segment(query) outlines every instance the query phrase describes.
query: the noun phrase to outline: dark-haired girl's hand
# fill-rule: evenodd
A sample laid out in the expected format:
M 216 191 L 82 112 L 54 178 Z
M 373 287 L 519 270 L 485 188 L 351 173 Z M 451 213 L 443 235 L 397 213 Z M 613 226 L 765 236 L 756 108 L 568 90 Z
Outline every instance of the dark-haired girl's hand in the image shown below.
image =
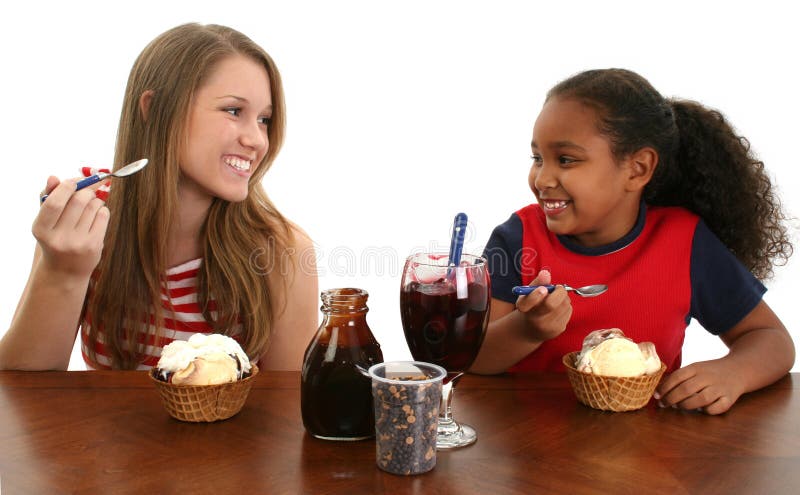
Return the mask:
M 732 406 L 745 391 L 742 386 L 732 362 L 728 359 L 723 358 L 714 360 L 694 363 L 675 371 L 662 380 L 654 396 L 662 407 L 675 407 L 687 410 L 701 410 L 712 415 L 724 413 Z
M 490 320 L 482 346 L 470 370 L 474 373 L 485 374 L 494 374 L 506 371 L 539 347 L 542 343 L 563 333 L 572 313 L 572 307 L 568 294 L 561 285 L 548 295 L 546 288 L 539 288 L 527 295 L 520 296 L 513 304 L 493 297 Z M 547 285 L 551 283 L 551 274 L 546 270 L 541 270 L 531 285 Z
M 48 273 L 73 277 L 88 278 L 99 261 L 109 218 L 109 212 L 102 201 L 95 196 L 95 189 L 100 186 L 87 188 L 76 192 L 76 180 L 61 181 L 50 176 L 43 194 L 48 194 L 47 200 L 42 203 L 40 210 L 33 224 L 32 232 L 41 249 L 41 263 Z
M 572 313 L 571 302 L 567 293 L 562 286 L 557 286 L 553 292 L 548 294 L 547 289 L 543 287 L 539 288 L 527 295 L 520 296 L 516 302 L 516 309 L 523 314 L 531 333 L 532 338 L 539 341 L 549 340 L 563 333 Z M 551 274 L 546 270 L 541 270 L 531 285 L 546 285 L 551 284 Z
M 731 350 L 726 356 L 716 360 L 694 363 L 676 371 L 664 379 L 659 386 L 655 395 L 662 405 L 679 407 L 683 409 L 701 409 L 709 414 L 719 414 L 728 410 L 742 394 L 756 390 L 768 385 L 783 377 L 792 368 L 795 358 L 794 342 L 782 323 L 762 299 L 739 323 L 719 336 Z

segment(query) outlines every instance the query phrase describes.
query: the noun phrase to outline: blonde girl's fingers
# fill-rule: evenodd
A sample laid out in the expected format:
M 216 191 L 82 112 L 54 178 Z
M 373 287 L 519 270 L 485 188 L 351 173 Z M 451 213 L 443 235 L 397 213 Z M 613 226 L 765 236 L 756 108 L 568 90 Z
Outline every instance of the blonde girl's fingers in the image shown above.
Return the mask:
M 44 190 L 41 191 L 39 196 L 40 204 L 43 204 L 42 199 L 44 196 L 52 194 L 54 190 L 61 182 L 56 176 L 49 176 Z M 104 193 L 107 197 L 107 192 L 110 188 L 110 180 L 106 180 L 95 183 L 89 186 L 85 186 L 84 188 L 93 190 L 97 193 L 101 193 L 103 191 L 107 191 Z M 80 177 L 65 180 L 64 182 L 72 182 L 76 183 L 83 179 Z M 101 197 L 100 199 L 105 199 Z
M 60 180 L 54 176 L 49 176 L 47 180 L 45 188 L 40 194 L 40 201 L 43 196 L 49 194 L 60 184 Z
M 43 204 L 42 198 L 47 195 L 49 199 L 49 194 L 52 194 L 56 187 L 63 183 L 55 176 L 49 176 L 47 180 L 45 188 L 41 191 L 39 196 L 40 204 Z M 76 183 L 82 179 L 79 177 L 74 177 L 76 178 L 67 179 L 63 182 L 72 182 Z M 88 187 L 96 189 L 103 184 L 93 185 Z
M 90 202 L 95 197 L 93 191 L 81 190 L 74 193 L 69 199 L 58 222 L 57 227 L 70 230 L 78 228 L 80 222 L 84 212 Z M 88 229 L 88 225 L 85 227 Z
M 98 211 L 103 205 L 102 201 L 93 197 L 85 206 L 77 223 L 76 222 L 75 230 L 79 232 L 88 234 L 93 224 Z
M 90 237 L 100 236 L 102 240 L 105 236 L 110 217 L 110 211 L 103 203 L 95 214 L 89 233 Z
M 75 191 L 76 185 L 74 181 L 66 180 L 56 185 L 56 188 L 51 189 L 47 198 L 41 205 L 37 218 L 34 224 L 34 230 L 40 229 L 49 230 L 55 228 L 64 212 L 66 206 Z M 48 178 L 48 186 L 51 182 Z

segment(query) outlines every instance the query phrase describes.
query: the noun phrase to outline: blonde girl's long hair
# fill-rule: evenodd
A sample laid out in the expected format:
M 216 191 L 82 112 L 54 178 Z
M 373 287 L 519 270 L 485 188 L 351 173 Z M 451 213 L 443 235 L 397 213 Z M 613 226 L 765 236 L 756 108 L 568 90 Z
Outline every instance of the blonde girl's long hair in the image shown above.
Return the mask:
M 95 347 L 100 331 L 113 368 L 133 369 L 143 360 L 145 345 L 154 337 L 160 340 L 165 315 L 172 303 L 162 304 L 161 293 L 166 282 L 168 233 L 178 205 L 179 153 L 186 138 L 187 118 L 195 92 L 223 59 L 233 55 L 244 55 L 263 65 L 269 77 L 273 111 L 268 130 L 269 149 L 249 181 L 249 193 L 245 201 L 234 203 L 214 198 L 200 234 L 203 260 L 198 277 L 198 301 L 206 320 L 216 332 L 229 334 L 239 321 L 242 325 L 242 345 L 252 360 L 264 353 L 268 347 L 274 317 L 279 310 L 274 293 L 286 287 L 287 265 L 285 255 L 291 253 L 292 231 L 290 225 L 269 200 L 260 182 L 275 158 L 284 139 L 285 117 L 284 99 L 280 75 L 273 61 L 263 49 L 243 34 L 225 26 L 186 24 L 169 30 L 155 39 L 143 50 L 131 70 L 123 103 L 116 145 L 114 168 L 146 156 L 151 162 L 142 172 L 114 184 L 107 203 L 111 214 L 103 255 L 91 282 L 85 309 L 89 322 L 87 347 L 90 360 L 97 362 Z M 153 92 L 146 119 L 140 109 L 140 98 L 147 91 Z M 265 268 L 285 270 L 280 276 L 265 277 Z M 277 280 L 283 280 L 283 286 L 273 287 Z M 216 307 L 208 305 L 213 296 Z

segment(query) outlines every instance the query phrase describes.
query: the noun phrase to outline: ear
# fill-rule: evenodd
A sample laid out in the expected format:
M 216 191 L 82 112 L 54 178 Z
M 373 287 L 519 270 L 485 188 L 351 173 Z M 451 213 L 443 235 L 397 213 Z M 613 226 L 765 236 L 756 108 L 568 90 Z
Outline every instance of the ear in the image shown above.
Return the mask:
M 139 106 L 142 117 L 144 121 L 147 121 L 150 107 L 153 98 L 155 93 L 154 90 L 146 90 L 140 97 L 139 102 Z
M 658 164 L 658 154 L 655 149 L 648 147 L 644 147 L 631 154 L 628 160 L 628 177 L 626 190 L 631 191 L 641 191 L 649 183 Z

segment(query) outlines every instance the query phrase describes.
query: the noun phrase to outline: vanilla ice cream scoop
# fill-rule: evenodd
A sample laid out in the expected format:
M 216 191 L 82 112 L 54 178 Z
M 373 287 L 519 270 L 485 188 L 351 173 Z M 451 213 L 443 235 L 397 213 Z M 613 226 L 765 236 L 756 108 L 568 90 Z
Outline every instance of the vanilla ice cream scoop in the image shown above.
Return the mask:
M 577 369 L 582 372 L 603 376 L 626 377 L 633 377 L 656 372 L 661 368 L 661 362 L 656 353 L 654 344 L 649 342 L 638 344 L 629 339 L 618 329 L 593 331 L 585 338 L 583 348 L 577 359 Z
M 218 334 L 207 335 L 198 333 L 193 335 L 188 341 L 174 341 L 163 348 L 157 367 L 159 377 L 174 384 L 193 385 L 208 385 L 232 382 L 240 379 L 252 369 L 249 359 L 235 340 L 229 337 Z

